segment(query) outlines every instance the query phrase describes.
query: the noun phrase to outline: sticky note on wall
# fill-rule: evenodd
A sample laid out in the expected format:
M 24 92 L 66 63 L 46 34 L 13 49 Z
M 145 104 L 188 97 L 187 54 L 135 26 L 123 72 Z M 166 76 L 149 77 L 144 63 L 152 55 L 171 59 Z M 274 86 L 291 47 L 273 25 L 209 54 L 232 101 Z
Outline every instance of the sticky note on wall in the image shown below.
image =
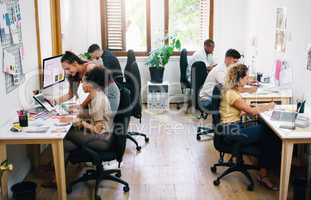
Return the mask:
M 281 60 L 277 60 L 276 62 L 275 69 L 275 80 L 278 80 L 279 82 L 280 78 L 281 71 L 282 65 L 282 61 Z

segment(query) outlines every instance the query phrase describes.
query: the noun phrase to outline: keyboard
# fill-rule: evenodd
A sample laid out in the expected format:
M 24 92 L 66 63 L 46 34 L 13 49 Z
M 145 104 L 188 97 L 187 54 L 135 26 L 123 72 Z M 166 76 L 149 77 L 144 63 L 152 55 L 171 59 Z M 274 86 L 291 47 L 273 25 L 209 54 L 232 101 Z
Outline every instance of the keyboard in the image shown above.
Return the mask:
M 278 121 L 291 122 L 295 122 L 296 119 L 298 114 L 296 112 L 292 112 L 278 111 L 273 111 L 272 113 L 271 120 Z

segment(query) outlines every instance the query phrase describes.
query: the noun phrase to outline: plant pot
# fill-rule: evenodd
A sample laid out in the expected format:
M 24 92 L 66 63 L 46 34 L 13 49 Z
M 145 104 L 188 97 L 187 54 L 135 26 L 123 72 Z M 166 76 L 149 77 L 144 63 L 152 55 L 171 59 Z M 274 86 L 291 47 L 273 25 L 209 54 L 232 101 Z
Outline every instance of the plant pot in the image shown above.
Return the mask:
M 163 79 L 164 67 L 149 67 L 150 74 L 151 80 L 151 82 L 156 83 L 162 83 L 163 81 Z

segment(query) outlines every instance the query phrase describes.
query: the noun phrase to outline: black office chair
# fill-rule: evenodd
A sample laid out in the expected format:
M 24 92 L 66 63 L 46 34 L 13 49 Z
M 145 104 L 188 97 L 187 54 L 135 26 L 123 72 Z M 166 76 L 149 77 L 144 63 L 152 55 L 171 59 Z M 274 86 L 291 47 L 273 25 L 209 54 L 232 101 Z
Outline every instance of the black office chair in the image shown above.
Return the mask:
M 85 162 L 92 162 L 96 169 L 87 170 L 85 174 L 81 177 L 74 181 L 70 183 L 67 189 L 68 194 L 72 192 L 72 187 L 76 184 L 80 182 L 86 182 L 91 180 L 95 180 L 95 200 L 101 200 L 100 196 L 97 194 L 100 182 L 104 180 L 108 180 L 120 183 L 124 185 L 123 190 L 128 193 L 129 189 L 129 184 L 120 178 L 121 177 L 121 173 L 120 169 L 106 170 L 103 167 L 102 162 L 116 160 L 119 162 L 119 168 L 122 161 L 126 146 L 126 136 L 128 128 L 130 115 L 129 109 L 130 103 L 130 93 L 125 87 L 120 90 L 121 99 L 117 114 L 114 119 L 113 141 L 110 149 L 106 151 L 99 151 L 95 149 L 87 147 L 85 144 L 78 144 L 79 148 L 71 152 L 68 158 L 68 161 L 73 164 Z
M 214 139 L 213 138 L 214 146 L 218 152 L 219 150 L 220 156 L 219 161 L 211 167 L 211 172 L 216 173 L 217 171 L 217 167 L 229 167 L 221 175 L 217 177 L 217 179 L 213 182 L 215 186 L 219 185 L 222 178 L 234 172 L 240 172 L 249 180 L 249 184 L 246 189 L 250 191 L 254 190 L 254 183 L 251 176 L 247 170 L 258 170 L 258 167 L 250 165 L 245 164 L 243 159 L 243 155 L 248 155 L 258 157 L 260 154 L 260 150 L 256 146 L 250 145 L 243 146 L 237 142 L 231 140 L 227 138 L 229 133 L 224 128 L 221 123 L 221 116 L 219 111 L 221 99 L 221 86 L 216 86 L 213 91 L 211 107 L 212 118 L 213 128 L 215 132 Z M 229 160 L 225 161 L 224 154 L 230 154 L 231 156 Z
M 187 89 L 191 89 L 191 84 L 188 80 L 186 75 L 187 71 L 188 63 L 187 54 L 187 50 L 183 48 L 180 54 L 180 66 L 179 64 L 180 68 L 180 79 L 181 91 L 183 95 Z M 180 104 L 182 104 L 185 102 L 180 102 L 182 103 L 177 103 L 177 109 L 180 109 Z M 190 103 L 188 102 L 187 102 L 188 104 Z
M 191 84 L 187 79 L 186 73 L 188 65 L 187 52 L 187 50 L 186 49 L 182 49 L 181 53 L 180 54 L 180 78 L 181 90 L 183 94 L 186 89 L 191 89 Z
M 109 50 L 105 49 L 103 52 L 102 57 L 104 65 L 110 70 L 113 78 L 116 83 L 120 88 L 123 82 L 123 75 L 121 67 L 119 61 Z
M 204 62 L 198 61 L 200 62 L 196 62 L 192 65 L 191 72 L 191 83 L 192 99 L 191 101 L 193 106 L 196 110 L 200 111 L 200 115 L 199 119 L 207 119 L 207 110 L 206 110 L 200 105 L 200 101 L 199 94 L 208 74 L 206 66 Z M 201 140 L 201 135 L 205 135 L 211 133 L 213 133 L 213 129 L 206 127 L 198 127 L 197 130 L 197 140 Z
M 132 116 L 140 120 L 140 124 L 141 123 L 142 113 L 141 92 L 141 78 L 138 66 L 136 60 L 135 55 L 133 50 L 129 50 L 127 54 L 127 63 L 124 72 L 125 79 L 126 81 L 125 86 L 130 90 L 131 94 L 131 104 L 132 108 L 131 115 Z M 146 134 L 135 132 L 128 132 L 127 137 L 129 139 L 133 142 L 134 142 L 136 146 L 136 150 L 139 151 L 141 150 L 141 146 L 138 143 L 133 136 L 140 136 L 144 137 L 146 143 L 148 143 L 149 139 Z
M 192 100 L 192 104 L 197 111 L 198 109 L 201 113 L 202 115 L 203 111 L 199 104 L 199 94 L 202 87 L 208 74 L 207 71 L 207 69 L 205 63 L 201 61 L 200 61 L 193 63 L 193 64 L 191 68 L 191 83 L 192 97 L 191 102 Z

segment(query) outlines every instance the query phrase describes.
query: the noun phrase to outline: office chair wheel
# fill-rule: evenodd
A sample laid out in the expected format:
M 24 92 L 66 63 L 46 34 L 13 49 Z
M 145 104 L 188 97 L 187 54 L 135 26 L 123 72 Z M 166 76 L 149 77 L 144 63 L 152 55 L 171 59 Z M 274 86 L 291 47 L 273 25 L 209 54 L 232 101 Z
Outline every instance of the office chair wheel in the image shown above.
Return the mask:
M 136 149 L 136 150 L 140 152 L 141 150 L 141 146 L 137 146 Z
M 146 143 L 149 143 L 149 137 L 146 137 L 145 140 Z
M 213 181 L 213 183 L 216 187 L 217 186 L 220 184 L 220 180 L 217 179 Z
M 68 194 L 72 193 L 73 189 L 72 190 L 72 186 L 69 185 L 66 190 L 67 194 Z
M 196 141 L 201 141 L 201 136 L 199 135 L 197 135 L 196 139 L 198 140 Z
M 114 175 L 119 178 L 121 177 L 121 172 L 119 172 Z
M 96 195 L 95 198 L 95 200 L 101 200 L 101 197 L 98 195 Z
M 211 172 L 216 173 L 217 172 L 217 168 L 214 166 L 213 166 L 209 169 L 211 169 Z
M 129 186 L 124 186 L 123 189 L 124 192 L 129 192 L 130 188 L 129 190 Z
M 254 191 L 254 185 L 248 185 L 247 188 L 248 191 Z

